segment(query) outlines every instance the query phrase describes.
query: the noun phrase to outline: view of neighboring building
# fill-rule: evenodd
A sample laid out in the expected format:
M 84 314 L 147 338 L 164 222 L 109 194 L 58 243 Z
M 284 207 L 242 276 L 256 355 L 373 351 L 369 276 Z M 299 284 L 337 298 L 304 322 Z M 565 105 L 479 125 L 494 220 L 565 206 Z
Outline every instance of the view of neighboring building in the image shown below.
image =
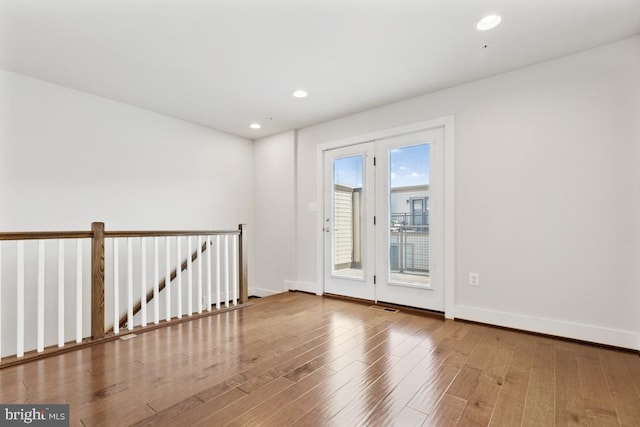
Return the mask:
M 390 198 L 391 214 L 391 225 L 428 225 L 429 189 L 429 185 L 417 185 L 413 186 L 392 187 Z
M 391 188 L 390 197 L 390 258 L 391 272 L 396 273 L 428 274 L 429 270 L 429 185 L 416 185 Z M 361 268 L 361 217 L 360 213 L 362 189 L 340 184 L 334 184 L 334 193 L 335 241 L 334 248 L 334 271 L 341 271 Z
M 392 272 L 418 274 L 428 274 L 429 270 L 429 185 L 417 185 L 392 188 L 390 196 L 391 217 L 390 240 L 390 266 Z

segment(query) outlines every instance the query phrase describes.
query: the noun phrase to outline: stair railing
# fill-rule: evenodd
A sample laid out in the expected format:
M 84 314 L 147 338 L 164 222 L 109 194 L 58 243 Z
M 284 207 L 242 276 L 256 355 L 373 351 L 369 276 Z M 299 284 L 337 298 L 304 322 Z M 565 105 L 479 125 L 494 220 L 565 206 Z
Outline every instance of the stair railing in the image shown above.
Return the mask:
M 248 300 L 246 225 L 240 224 L 237 230 L 159 231 L 105 231 L 104 223 L 94 222 L 90 231 L 44 232 L 18 232 L 0 233 L 0 368 L 114 338 L 128 333 L 141 331 L 244 306 Z M 75 251 L 67 249 L 75 241 Z M 185 260 L 182 255 L 183 247 L 188 255 Z

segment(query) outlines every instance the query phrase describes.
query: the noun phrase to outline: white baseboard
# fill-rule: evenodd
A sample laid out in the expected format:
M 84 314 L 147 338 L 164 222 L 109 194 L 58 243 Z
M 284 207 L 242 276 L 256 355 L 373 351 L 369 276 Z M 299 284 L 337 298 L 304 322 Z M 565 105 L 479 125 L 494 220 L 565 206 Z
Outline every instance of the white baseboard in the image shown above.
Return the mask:
M 321 295 L 315 282 L 290 281 L 285 281 L 285 289 L 296 291 L 308 292 L 314 294 Z
M 249 287 L 248 292 L 249 296 L 268 297 L 266 296 L 276 295 L 274 294 L 282 293 L 282 291 L 275 291 L 270 289 Z
M 455 318 L 468 320 L 500 326 L 558 336 L 636 350 L 640 350 L 640 333 L 618 329 L 614 329 L 579 323 L 542 318 L 467 306 L 455 305 Z

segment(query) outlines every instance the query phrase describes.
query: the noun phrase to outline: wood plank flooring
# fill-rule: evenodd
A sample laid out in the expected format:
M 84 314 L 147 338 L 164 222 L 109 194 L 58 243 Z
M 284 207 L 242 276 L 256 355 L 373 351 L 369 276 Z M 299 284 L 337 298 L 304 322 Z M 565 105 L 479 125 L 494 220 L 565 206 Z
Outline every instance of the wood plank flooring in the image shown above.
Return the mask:
M 72 426 L 289 426 L 421 426 L 554 426 L 577 425 L 602 426 L 640 426 L 640 358 L 637 354 L 457 321 L 446 321 L 408 312 L 395 313 L 371 309 L 362 304 L 299 293 L 287 293 L 257 300 L 250 307 L 141 334 L 129 341 L 118 340 L 0 371 L 0 403 L 69 403 Z

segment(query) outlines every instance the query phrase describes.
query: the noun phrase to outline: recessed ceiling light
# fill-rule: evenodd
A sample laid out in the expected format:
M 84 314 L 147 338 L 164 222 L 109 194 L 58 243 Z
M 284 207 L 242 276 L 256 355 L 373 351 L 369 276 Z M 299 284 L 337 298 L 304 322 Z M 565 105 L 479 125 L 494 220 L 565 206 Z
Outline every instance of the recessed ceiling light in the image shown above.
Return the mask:
M 308 95 L 307 91 L 300 89 L 299 90 L 295 90 L 292 94 L 294 97 L 299 98 L 304 98 L 308 96 Z
M 260 129 L 261 127 L 262 126 L 258 123 L 252 123 L 248 126 L 252 129 Z
M 499 25 L 501 21 L 501 17 L 498 15 L 487 15 L 478 22 L 476 26 L 478 30 L 483 31 L 485 31 L 494 28 Z

